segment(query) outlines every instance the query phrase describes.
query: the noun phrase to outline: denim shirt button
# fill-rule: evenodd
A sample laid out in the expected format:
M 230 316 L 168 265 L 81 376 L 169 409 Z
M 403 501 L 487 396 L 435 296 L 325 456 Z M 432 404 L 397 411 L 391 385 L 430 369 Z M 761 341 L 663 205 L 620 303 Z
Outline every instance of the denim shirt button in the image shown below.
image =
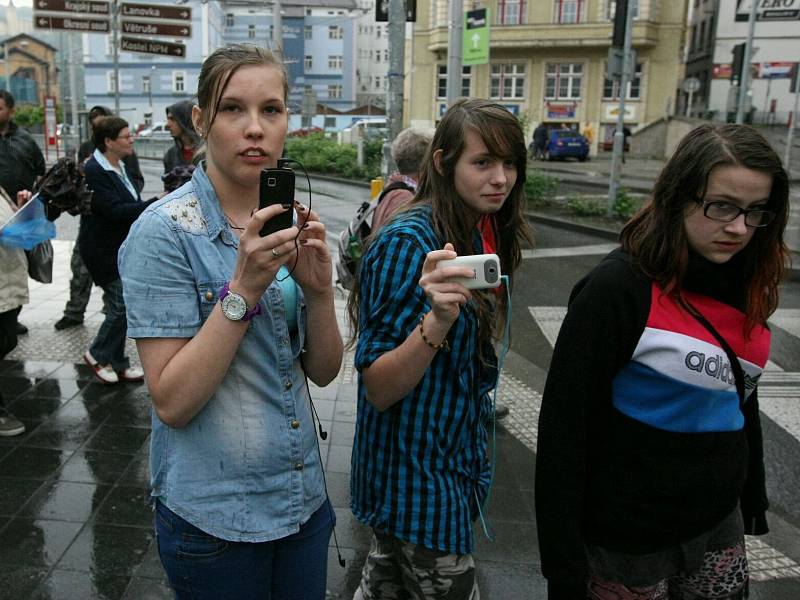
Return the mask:
M 293 420 L 292 420 L 290 424 L 293 429 L 298 429 L 300 425 L 300 424 L 299 420 L 295 420 L 297 419 Z
M 285 383 L 285 387 L 287 390 L 291 389 L 293 385 L 291 381 L 286 381 Z
M 212 291 L 208 290 L 205 294 L 205 298 L 207 301 L 211 301 L 213 299 L 213 295 Z
M 296 463 L 294 468 L 298 471 L 302 471 L 304 467 L 303 463 Z

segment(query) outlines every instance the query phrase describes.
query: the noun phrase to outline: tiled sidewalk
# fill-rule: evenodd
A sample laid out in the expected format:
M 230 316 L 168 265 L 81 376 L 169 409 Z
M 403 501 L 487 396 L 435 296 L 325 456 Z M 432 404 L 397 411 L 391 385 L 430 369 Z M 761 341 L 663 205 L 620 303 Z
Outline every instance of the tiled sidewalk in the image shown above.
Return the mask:
M 147 460 L 151 405 L 144 385 L 105 386 L 95 382 L 91 371 L 79 362 L 102 319 L 100 290 L 94 290 L 85 325 L 57 333 L 54 329 L 68 295 L 70 241 L 55 241 L 56 261 L 52 285 L 31 284 L 31 301 L 19 317 L 30 329 L 16 350 L 0 363 L 0 387 L 11 411 L 26 423 L 27 433 L 0 442 L 0 598 L 71 599 L 107 598 L 136 600 L 172 598 L 153 544 L 152 514 L 147 504 L 148 489 Z M 477 526 L 477 560 L 483 598 L 506 600 L 544 598 L 544 582 L 539 578 L 533 510 L 533 454 L 530 439 L 515 421 L 509 421 L 510 433 L 498 426 L 497 472 L 489 517 L 498 541 L 490 544 Z M 346 568 L 339 567 L 332 539 L 328 580 L 329 598 L 351 599 L 368 547 L 368 531 L 355 521 L 349 509 L 349 473 L 356 400 L 352 355 L 348 355 L 337 381 L 324 389 L 312 388 L 312 396 L 328 437 L 321 445 L 330 496 L 337 513 L 336 532 Z M 508 387 L 507 403 L 512 404 L 512 417 L 531 403 L 529 388 Z M 337 313 L 344 332 L 344 298 L 337 300 Z M 129 354 L 136 363 L 135 346 L 129 341 Z

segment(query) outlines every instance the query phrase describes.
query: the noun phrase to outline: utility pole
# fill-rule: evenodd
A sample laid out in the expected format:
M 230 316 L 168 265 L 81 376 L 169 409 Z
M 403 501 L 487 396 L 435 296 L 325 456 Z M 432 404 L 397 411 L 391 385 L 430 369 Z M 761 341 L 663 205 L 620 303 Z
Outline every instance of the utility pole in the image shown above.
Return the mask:
M 282 61 L 283 58 L 282 18 L 282 9 L 280 0 L 274 0 L 272 12 L 273 38 L 273 53 L 276 54 L 278 59 Z
M 448 58 L 446 91 L 448 106 L 461 96 L 463 65 L 462 67 L 463 51 L 463 23 L 464 19 L 463 6 L 463 0 L 450 0 L 449 13 Z
M 625 101 L 629 79 L 633 70 L 631 49 L 632 45 L 633 11 L 630 1 L 622 3 L 618 1 L 616 5 L 618 11 L 623 4 L 626 11 L 625 20 L 625 30 L 623 48 L 623 66 L 619 84 L 619 103 L 616 128 L 613 138 L 613 147 L 608 199 L 608 215 L 612 215 L 618 191 L 621 174 L 621 166 L 624 150 L 624 127 Z
M 403 97 L 406 9 L 404 0 L 389 0 L 388 21 L 389 51 L 389 60 L 387 104 L 388 137 L 383 146 L 383 176 L 388 176 L 395 168 L 391 155 L 391 143 L 401 131 L 403 118 Z
M 784 158 L 784 168 L 787 172 L 791 172 L 790 162 L 793 139 L 793 132 L 797 124 L 798 110 L 800 107 L 800 81 L 795 80 L 795 94 L 794 109 L 790 119 L 790 124 L 788 128 L 785 153 Z M 798 66 L 796 63 L 795 67 L 797 70 Z M 796 79 L 799 76 L 795 75 Z
M 750 84 L 750 66 L 752 58 L 752 51 L 754 32 L 757 14 L 758 0 L 751 0 L 752 3 L 748 21 L 748 33 L 745 45 L 742 72 L 740 83 L 736 120 L 736 124 L 742 124 L 744 121 L 745 102 Z
M 111 25 L 112 29 L 112 47 L 114 71 L 114 81 L 115 115 L 120 117 L 120 100 L 119 77 L 119 0 L 113 0 L 111 7 L 113 12 Z
M 78 132 L 78 105 L 77 90 L 76 67 L 76 61 L 74 55 L 74 36 L 78 34 L 71 32 L 67 32 L 67 42 L 68 70 L 70 97 L 70 108 L 72 132 L 76 136 Z

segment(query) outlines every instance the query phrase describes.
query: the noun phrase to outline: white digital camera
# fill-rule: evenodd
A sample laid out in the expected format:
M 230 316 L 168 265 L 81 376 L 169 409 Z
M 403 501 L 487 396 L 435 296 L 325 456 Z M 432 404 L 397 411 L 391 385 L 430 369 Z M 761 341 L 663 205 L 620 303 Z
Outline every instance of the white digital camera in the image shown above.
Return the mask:
M 478 255 L 471 255 L 459 256 L 453 259 L 442 260 L 437 263 L 437 268 L 441 268 L 453 266 L 470 268 L 473 272 L 473 276 L 468 278 L 458 277 L 454 277 L 449 280 L 460 283 L 469 289 L 478 289 L 495 288 L 499 286 L 501 282 L 501 270 L 499 257 L 495 254 L 480 254 Z

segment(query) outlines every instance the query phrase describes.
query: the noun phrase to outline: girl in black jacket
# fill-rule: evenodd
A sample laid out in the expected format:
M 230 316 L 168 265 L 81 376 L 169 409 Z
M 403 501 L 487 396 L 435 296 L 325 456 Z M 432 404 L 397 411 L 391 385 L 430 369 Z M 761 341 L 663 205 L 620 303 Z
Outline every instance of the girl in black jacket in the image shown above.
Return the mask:
M 623 228 L 621 245 L 573 289 L 545 387 L 539 425 L 536 479 L 536 507 L 542 566 L 551 599 L 737 599 L 746 597 L 748 575 L 743 534 L 767 533 L 763 455 L 756 386 L 770 352 L 767 319 L 778 305 L 778 287 L 789 255 L 782 236 L 788 219 L 788 180 L 779 158 L 763 137 L 749 126 L 705 126 L 693 130 L 683 139 L 656 182 L 652 200 Z

